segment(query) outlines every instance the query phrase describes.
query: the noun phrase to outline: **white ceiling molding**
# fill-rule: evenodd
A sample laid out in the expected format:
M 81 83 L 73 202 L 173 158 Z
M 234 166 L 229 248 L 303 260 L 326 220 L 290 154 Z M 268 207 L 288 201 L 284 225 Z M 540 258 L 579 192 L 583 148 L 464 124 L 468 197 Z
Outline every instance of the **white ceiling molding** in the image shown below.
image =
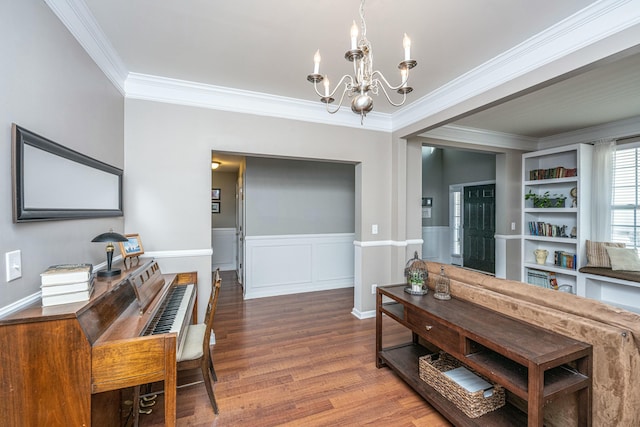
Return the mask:
M 455 79 L 426 96 L 404 107 L 391 115 L 380 113 L 369 113 L 361 127 L 359 117 L 347 110 L 332 115 L 328 114 L 323 106 L 315 102 L 181 81 L 132 73 L 128 74 L 121 60 L 97 24 L 83 0 L 44 0 L 105 74 L 124 95 L 130 98 L 151 100 L 291 119 L 389 132 L 398 130 L 445 110 L 526 74 L 589 45 L 618 33 L 640 22 L 640 0 L 600 0 L 515 47 Z
M 425 118 L 436 114 L 535 70 L 583 48 L 640 23 L 640 0 L 602 0 L 594 3 L 566 19 L 552 26 L 522 43 L 453 80 L 427 95 L 415 101 L 392 115 L 393 130 L 396 131 Z
M 517 135 L 455 125 L 445 125 L 417 135 L 421 137 L 479 145 L 506 149 L 527 150 L 536 150 L 538 146 L 538 139 L 534 138 Z
M 335 114 L 329 114 L 323 104 L 315 102 L 205 84 L 155 76 L 133 73 L 129 73 L 125 83 L 126 98 L 153 101 L 250 114 L 357 128 L 379 131 L 391 132 L 391 115 L 373 112 L 367 115 L 363 126 L 360 122 L 360 117 L 349 110 L 341 110 Z
M 128 72 L 116 51 L 104 34 L 83 0 L 44 0 L 49 7 L 67 28 L 106 76 L 122 94 L 125 95 L 125 81 Z
M 640 117 L 634 117 L 598 126 L 595 126 L 539 139 L 539 149 L 562 146 L 575 143 L 587 143 L 594 142 L 600 139 L 608 138 L 615 139 L 626 138 L 631 136 L 640 135 Z

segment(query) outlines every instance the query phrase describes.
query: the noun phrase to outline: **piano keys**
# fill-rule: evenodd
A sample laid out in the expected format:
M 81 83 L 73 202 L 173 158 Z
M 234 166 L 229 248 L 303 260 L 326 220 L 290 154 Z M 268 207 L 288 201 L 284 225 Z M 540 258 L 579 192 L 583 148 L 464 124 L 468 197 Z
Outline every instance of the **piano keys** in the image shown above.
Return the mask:
M 195 320 L 195 309 L 197 274 L 193 272 L 164 275 L 153 259 L 141 265 L 124 270 L 120 276 L 96 280 L 94 294 L 89 301 L 42 308 L 39 300 L 24 309 L 0 319 L 0 417 L 4 425 L 37 426 L 119 426 L 122 418 L 120 412 L 122 389 L 157 381 L 165 381 L 165 425 L 175 425 L 176 356 L 188 324 Z M 146 332 L 155 318 L 164 319 L 163 311 L 175 290 L 180 288 L 181 298 L 168 331 Z
M 187 315 L 193 309 L 196 289 L 196 284 L 187 284 L 185 285 L 172 287 L 170 292 L 158 313 L 154 317 L 145 330 L 143 335 L 155 335 L 167 333 L 177 333 L 179 338 L 178 345 L 178 355 L 182 348 L 187 335 L 185 329 L 189 322 L 187 321 L 191 317 Z

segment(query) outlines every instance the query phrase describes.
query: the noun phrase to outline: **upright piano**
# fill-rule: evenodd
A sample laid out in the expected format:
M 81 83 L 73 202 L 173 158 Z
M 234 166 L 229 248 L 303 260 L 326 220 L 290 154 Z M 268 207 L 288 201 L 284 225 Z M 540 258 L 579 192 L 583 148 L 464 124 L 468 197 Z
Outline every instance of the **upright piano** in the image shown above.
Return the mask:
M 89 301 L 43 307 L 40 301 L 0 319 L 0 424 L 4 426 L 118 426 L 122 424 L 122 389 L 164 380 L 165 396 L 165 424 L 172 427 L 176 421 L 176 358 L 189 323 L 195 321 L 197 273 L 162 274 L 156 261 L 152 259 L 124 269 L 118 277 L 95 279 L 93 294 Z

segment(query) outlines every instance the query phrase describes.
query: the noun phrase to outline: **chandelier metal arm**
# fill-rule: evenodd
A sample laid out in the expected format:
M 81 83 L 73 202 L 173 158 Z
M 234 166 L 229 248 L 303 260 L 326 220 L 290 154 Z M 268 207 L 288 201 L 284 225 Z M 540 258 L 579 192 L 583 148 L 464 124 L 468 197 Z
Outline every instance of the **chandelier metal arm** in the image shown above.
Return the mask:
M 401 102 L 397 103 L 393 102 L 390 97 L 384 85 L 381 84 L 377 85 L 381 88 L 387 100 L 392 106 L 397 107 L 401 106 L 405 103 L 406 99 L 406 93 L 408 92 L 403 92 L 403 97 Z M 392 90 L 394 89 L 387 84 Z M 375 83 L 379 82 L 377 79 Z
M 406 78 L 397 86 L 392 86 L 385 77 L 380 71 L 377 70 L 372 73 L 371 78 L 372 76 L 372 80 L 376 80 L 375 77 L 378 76 L 386 85 L 389 89 L 395 91 L 399 89 L 408 82 L 408 78 L 409 76 L 407 71 Z
M 345 95 L 350 89 L 345 85 L 339 101 L 336 105 L 336 109 L 332 111 L 329 107 L 330 102 L 325 102 L 327 112 L 331 114 L 334 114 L 338 112 L 342 106 L 342 103 L 345 97 Z M 335 91 L 334 89 L 334 94 L 337 89 L 337 86 Z
M 327 95 L 327 94 L 322 93 L 317 89 L 317 85 L 318 81 L 314 81 L 314 89 L 317 95 L 322 98 L 326 97 L 330 98 L 334 96 L 337 91 L 345 81 L 347 79 L 351 81 L 345 84 L 346 88 L 345 91 L 351 88 L 354 84 L 354 80 L 352 76 L 348 75 L 344 75 L 340 80 L 331 93 Z M 341 100 L 344 96 L 344 92 L 341 98 Z

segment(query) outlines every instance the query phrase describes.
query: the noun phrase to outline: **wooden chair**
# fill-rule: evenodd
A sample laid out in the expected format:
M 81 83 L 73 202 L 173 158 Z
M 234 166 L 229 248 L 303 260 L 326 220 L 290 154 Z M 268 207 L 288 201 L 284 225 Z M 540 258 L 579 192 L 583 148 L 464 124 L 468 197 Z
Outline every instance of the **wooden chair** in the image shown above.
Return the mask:
M 204 323 L 192 325 L 189 325 L 186 338 L 182 352 L 178 355 L 177 362 L 177 370 L 182 371 L 197 368 L 201 369 L 203 380 L 213 409 L 215 414 L 219 413 L 213 390 L 213 383 L 218 382 L 211 355 L 210 338 L 212 330 L 213 322 L 221 286 L 221 281 L 219 269 L 214 272 L 214 277 L 212 283 L 212 288 L 205 316 Z
M 181 353 L 177 355 L 177 371 L 189 370 L 197 368 L 201 369 L 203 379 L 211 404 L 215 414 L 219 414 L 219 412 L 213 389 L 212 383 L 217 382 L 217 377 L 215 372 L 211 355 L 210 336 L 212 331 L 213 321 L 218 300 L 221 284 L 221 279 L 219 269 L 214 272 L 212 283 L 212 287 L 204 320 L 204 323 L 189 325 L 187 330 L 184 344 Z M 139 413 L 146 410 L 141 407 L 140 398 L 140 386 L 134 388 L 133 425 L 138 427 Z M 178 388 L 199 384 L 200 381 L 179 386 Z M 149 403 L 148 406 L 154 405 Z

